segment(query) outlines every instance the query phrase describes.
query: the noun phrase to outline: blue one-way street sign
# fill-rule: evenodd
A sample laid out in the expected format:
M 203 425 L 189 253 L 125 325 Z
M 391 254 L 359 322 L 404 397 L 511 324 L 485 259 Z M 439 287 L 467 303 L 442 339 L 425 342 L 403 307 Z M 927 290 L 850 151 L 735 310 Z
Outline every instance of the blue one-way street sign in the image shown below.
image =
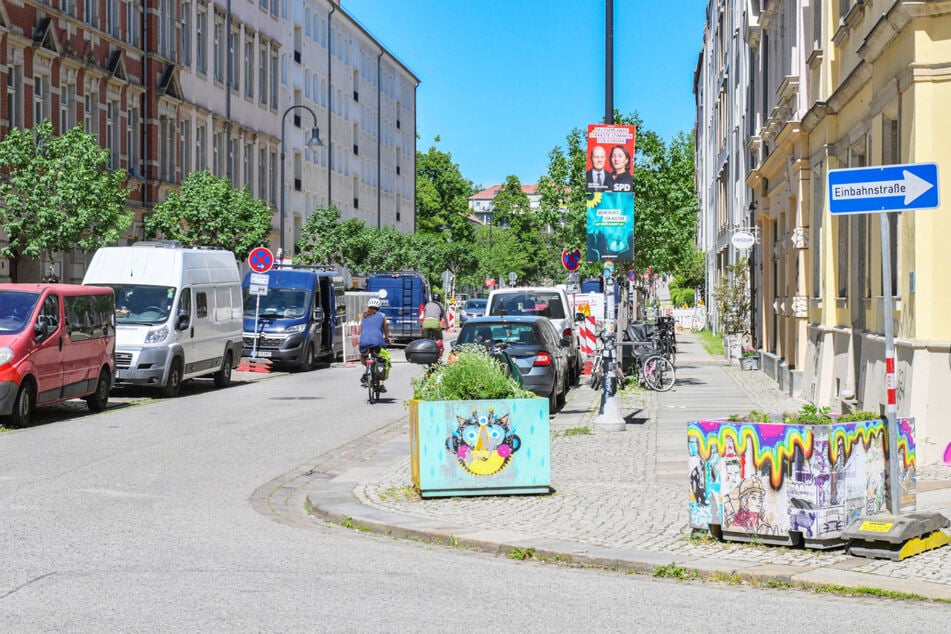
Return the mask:
M 939 206 L 937 164 L 925 163 L 831 170 L 828 174 L 830 211 L 833 215 L 838 214 L 931 209 Z

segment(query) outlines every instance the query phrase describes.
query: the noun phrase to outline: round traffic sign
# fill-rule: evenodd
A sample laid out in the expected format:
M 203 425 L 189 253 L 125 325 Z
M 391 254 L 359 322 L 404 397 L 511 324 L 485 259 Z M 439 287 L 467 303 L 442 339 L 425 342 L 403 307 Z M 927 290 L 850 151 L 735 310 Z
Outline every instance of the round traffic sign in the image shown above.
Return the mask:
M 579 249 L 575 249 L 571 251 L 564 249 L 562 255 L 562 265 L 569 271 L 575 271 L 580 267 L 581 253 Z
M 271 251 L 265 247 L 257 247 L 251 251 L 248 257 L 249 264 L 252 270 L 258 273 L 263 273 L 268 271 L 273 267 L 274 261 L 274 257 Z

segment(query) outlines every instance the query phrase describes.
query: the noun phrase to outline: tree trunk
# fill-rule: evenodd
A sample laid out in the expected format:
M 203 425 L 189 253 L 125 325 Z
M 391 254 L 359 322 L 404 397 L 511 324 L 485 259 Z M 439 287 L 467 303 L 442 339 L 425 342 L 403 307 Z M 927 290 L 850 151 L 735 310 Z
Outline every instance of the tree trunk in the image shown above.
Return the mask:
M 18 283 L 18 266 L 21 259 L 19 255 L 13 255 L 8 260 L 10 270 L 9 272 L 10 278 L 12 283 Z

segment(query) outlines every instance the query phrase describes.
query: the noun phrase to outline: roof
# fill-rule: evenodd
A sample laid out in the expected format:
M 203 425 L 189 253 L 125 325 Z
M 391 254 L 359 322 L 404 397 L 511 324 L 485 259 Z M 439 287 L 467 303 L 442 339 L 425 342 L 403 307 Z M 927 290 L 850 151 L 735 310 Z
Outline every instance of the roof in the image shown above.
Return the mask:
M 470 200 L 479 199 L 483 199 L 492 200 L 503 186 L 502 184 L 498 184 L 489 187 L 469 197 Z M 534 195 L 537 191 L 537 184 L 530 184 L 528 185 L 521 185 L 522 192 L 528 195 Z

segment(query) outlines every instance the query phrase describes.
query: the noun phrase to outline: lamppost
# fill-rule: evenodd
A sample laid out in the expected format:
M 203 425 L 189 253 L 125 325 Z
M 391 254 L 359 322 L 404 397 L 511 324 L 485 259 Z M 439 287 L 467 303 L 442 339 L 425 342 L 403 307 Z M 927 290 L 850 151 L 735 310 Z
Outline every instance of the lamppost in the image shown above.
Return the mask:
M 307 140 L 306 145 L 309 149 L 313 150 L 324 146 L 319 137 L 319 129 L 317 123 L 317 117 L 314 111 L 310 107 L 298 104 L 288 107 L 282 116 L 281 147 L 280 159 L 281 163 L 281 185 L 280 208 L 280 258 L 283 258 L 285 253 L 285 216 L 286 212 L 285 203 L 286 190 L 285 177 L 285 162 L 286 148 L 285 129 L 286 117 L 292 111 L 299 108 L 306 110 L 312 115 L 314 123 L 312 130 L 311 137 Z

